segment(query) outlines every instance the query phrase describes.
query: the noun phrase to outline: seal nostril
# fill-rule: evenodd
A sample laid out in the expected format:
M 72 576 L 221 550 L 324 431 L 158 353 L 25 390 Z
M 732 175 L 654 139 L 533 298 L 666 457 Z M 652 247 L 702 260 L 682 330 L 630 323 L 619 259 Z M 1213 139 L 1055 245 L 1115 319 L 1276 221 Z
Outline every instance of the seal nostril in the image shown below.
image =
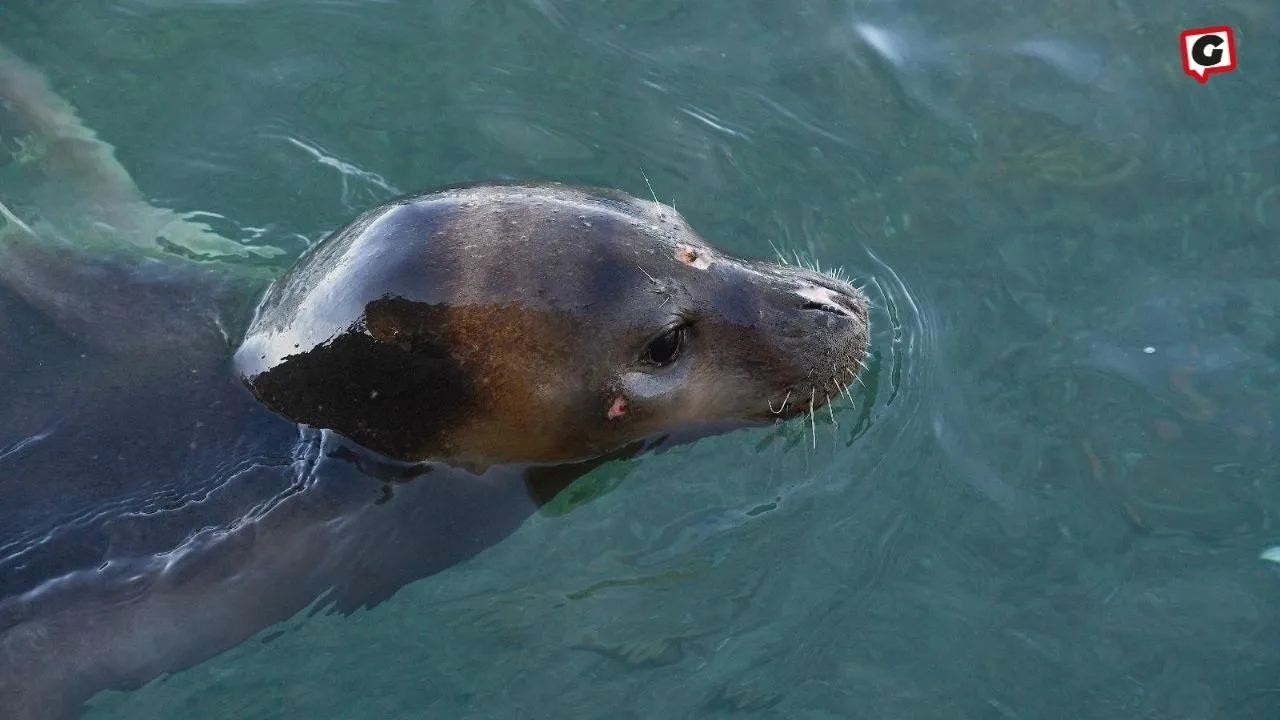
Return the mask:
M 794 291 L 804 301 L 800 306 L 802 310 L 814 310 L 854 318 L 861 317 L 863 313 L 857 298 L 847 295 L 841 291 L 817 285 L 804 285 Z

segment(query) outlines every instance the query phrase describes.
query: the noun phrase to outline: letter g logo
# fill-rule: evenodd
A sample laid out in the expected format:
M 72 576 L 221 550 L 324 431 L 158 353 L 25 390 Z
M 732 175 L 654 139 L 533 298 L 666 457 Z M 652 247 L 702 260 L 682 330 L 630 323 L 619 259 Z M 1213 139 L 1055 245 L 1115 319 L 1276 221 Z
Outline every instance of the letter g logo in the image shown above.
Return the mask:
M 1228 25 L 1187 30 L 1182 33 L 1180 37 L 1182 59 L 1184 72 L 1195 78 L 1201 83 L 1206 83 L 1210 74 L 1230 72 L 1236 68 L 1236 51 L 1232 29 Z

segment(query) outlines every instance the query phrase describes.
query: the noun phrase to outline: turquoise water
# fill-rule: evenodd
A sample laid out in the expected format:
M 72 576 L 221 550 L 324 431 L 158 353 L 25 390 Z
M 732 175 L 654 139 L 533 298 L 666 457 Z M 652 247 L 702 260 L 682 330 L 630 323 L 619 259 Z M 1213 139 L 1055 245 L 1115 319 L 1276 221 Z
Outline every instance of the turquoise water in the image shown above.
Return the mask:
M 642 717 L 931 718 L 1259 718 L 1280 716 L 1280 567 L 1259 557 L 1280 540 L 1271 512 L 1280 512 L 1280 122 L 1280 8 L 1268 0 L 1217 3 L 1098 0 L 1044 2 L 598 2 L 591 0 L 384 2 L 123 1 L 0 3 L 0 41 L 40 68 L 118 154 L 153 203 L 212 214 L 224 235 L 284 249 L 279 264 L 368 206 L 402 191 L 486 178 L 552 179 L 613 186 L 673 203 L 707 240 L 738 253 L 769 256 L 775 246 L 845 268 L 872 297 L 875 359 L 856 400 L 810 426 L 737 433 L 634 462 L 614 490 L 564 513 L 546 512 L 475 560 L 407 587 L 382 606 L 347 617 L 300 616 L 209 662 L 130 694 L 107 693 L 95 701 L 90 718 Z M 1180 72 L 1177 39 L 1182 29 L 1227 23 L 1236 29 L 1240 68 L 1201 85 Z

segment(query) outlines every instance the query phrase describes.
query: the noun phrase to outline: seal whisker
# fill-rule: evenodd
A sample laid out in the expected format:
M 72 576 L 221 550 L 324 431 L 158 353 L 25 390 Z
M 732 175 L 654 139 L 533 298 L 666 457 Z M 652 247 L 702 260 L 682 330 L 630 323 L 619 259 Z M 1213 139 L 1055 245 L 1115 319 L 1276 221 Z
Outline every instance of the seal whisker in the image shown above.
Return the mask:
M 856 405 L 856 402 L 851 393 L 847 385 L 842 386 L 842 390 L 844 394 L 849 400 L 852 406 Z
M 785 441 L 784 433 L 785 425 L 781 418 L 775 418 L 773 426 L 770 435 L 769 440 L 771 452 L 770 465 L 771 475 L 776 478 L 781 470 Z
M 854 401 L 854 396 L 850 395 L 848 385 L 840 382 L 834 378 L 830 381 L 848 398 L 850 402 Z M 841 371 L 836 369 L 836 364 L 831 364 L 831 371 L 832 375 L 839 375 Z M 854 379 L 858 379 L 858 375 L 854 375 Z M 863 385 L 864 388 L 868 386 Z
M 786 265 L 792 264 L 787 260 L 782 252 L 775 244 L 772 239 L 768 239 L 767 241 L 781 264 Z
M 661 285 L 661 283 L 649 273 L 638 263 L 633 263 L 648 279 L 656 285 Z
M 826 395 L 827 401 L 827 405 L 832 421 L 834 428 L 838 428 L 839 426 L 834 414 L 831 403 L 831 399 L 830 394 Z
M 850 368 L 846 367 L 846 371 L 850 373 L 852 379 L 859 383 L 864 389 L 868 389 L 861 377 Z M 865 365 L 861 366 L 866 369 Z
M 771 402 L 767 397 L 766 400 L 770 410 L 775 414 L 780 414 L 784 411 L 788 401 L 793 391 L 789 390 L 786 395 L 783 402 L 778 410 L 773 410 Z
M 813 449 L 816 449 L 816 421 L 814 407 L 816 391 L 815 389 L 811 389 L 810 415 L 811 423 L 811 428 L 813 435 Z
M 644 171 L 642 166 L 640 166 L 640 171 L 650 191 L 652 196 L 655 203 L 659 203 L 653 188 L 648 178 Z

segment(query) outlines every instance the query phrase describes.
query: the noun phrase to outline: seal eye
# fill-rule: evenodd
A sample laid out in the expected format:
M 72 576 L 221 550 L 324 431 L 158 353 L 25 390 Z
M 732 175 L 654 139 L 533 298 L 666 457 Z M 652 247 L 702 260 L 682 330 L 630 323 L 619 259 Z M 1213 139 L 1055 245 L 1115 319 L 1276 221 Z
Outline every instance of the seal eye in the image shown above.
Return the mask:
M 660 367 L 668 365 L 676 359 L 683 347 L 687 330 L 685 325 L 680 325 L 669 330 L 660 335 L 649 343 L 642 356 L 642 361 L 646 364 Z

